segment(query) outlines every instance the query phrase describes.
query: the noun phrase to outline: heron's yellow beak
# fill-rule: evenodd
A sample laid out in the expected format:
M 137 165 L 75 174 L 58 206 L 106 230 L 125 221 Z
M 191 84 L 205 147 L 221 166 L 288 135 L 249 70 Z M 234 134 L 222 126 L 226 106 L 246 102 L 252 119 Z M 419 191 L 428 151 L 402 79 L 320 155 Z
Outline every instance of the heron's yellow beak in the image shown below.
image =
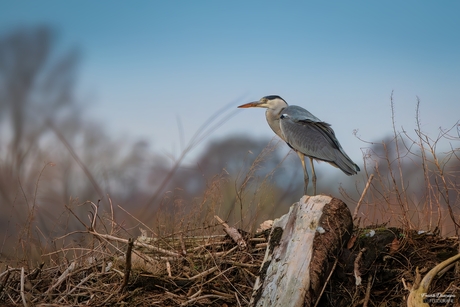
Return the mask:
M 262 104 L 263 103 L 259 101 L 256 101 L 248 103 L 238 106 L 237 108 L 244 108 L 259 107 L 263 107 Z

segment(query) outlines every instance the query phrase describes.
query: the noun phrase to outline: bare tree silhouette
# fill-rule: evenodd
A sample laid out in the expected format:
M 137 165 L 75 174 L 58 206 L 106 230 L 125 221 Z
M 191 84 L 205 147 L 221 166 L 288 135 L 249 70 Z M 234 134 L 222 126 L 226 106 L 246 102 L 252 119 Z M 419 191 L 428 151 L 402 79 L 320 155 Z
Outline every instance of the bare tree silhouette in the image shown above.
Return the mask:
M 61 56 L 53 54 L 54 40 L 55 36 L 51 29 L 44 27 L 36 28 L 20 28 L 0 38 L 0 124 L 9 131 L 8 140 L 1 140 L 1 146 L 7 149 L 4 166 L 8 165 L 9 170 L 5 173 L 5 168 L 2 172 L 8 177 L 3 180 L 10 181 L 18 178 L 27 171 L 24 161 L 28 155 L 32 155 L 37 152 L 39 143 L 47 128 L 46 120 L 53 120 L 66 109 L 74 108 L 75 104 L 73 92 L 76 68 L 78 61 L 78 52 L 74 49 Z M 0 192 L 2 197 L 10 200 L 5 185 L 0 184 Z

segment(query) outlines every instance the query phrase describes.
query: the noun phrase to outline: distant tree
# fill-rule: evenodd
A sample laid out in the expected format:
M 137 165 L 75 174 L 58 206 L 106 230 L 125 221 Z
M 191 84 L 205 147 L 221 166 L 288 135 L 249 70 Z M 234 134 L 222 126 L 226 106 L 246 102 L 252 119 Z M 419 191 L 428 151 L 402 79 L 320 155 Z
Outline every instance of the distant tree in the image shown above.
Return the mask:
M 206 186 L 206 181 L 223 171 L 228 174 L 233 178 L 237 177 L 239 173 L 246 171 L 251 167 L 258 155 L 262 152 L 269 142 L 269 139 L 256 139 L 252 137 L 244 136 L 232 136 L 228 138 L 211 141 L 197 160 L 194 167 L 189 167 L 181 169 L 181 175 L 177 177 L 173 184 L 186 189 L 189 193 L 200 194 Z M 257 174 L 261 175 L 275 168 L 282 158 L 279 152 L 273 148 L 272 154 L 267 156 L 266 160 L 261 163 L 257 166 L 258 170 Z
M 40 156 L 39 144 L 47 130 L 47 121 L 54 121 L 61 112 L 70 111 L 74 120 L 79 117 L 75 107 L 75 101 L 73 93 L 75 74 L 78 58 L 77 50 L 72 50 L 61 56 L 53 54 L 54 44 L 54 35 L 50 28 L 44 27 L 36 28 L 21 28 L 6 34 L 0 38 L 0 126 L 4 131 L 0 140 L 2 166 L 0 174 L 0 197 L 11 203 L 18 190 L 13 187 L 23 180 L 23 189 L 27 189 L 28 180 L 26 178 L 44 166 L 43 159 L 38 163 L 25 163 L 27 157 L 34 159 Z
M 8 120 L 11 128 L 11 153 L 16 167 L 20 166 L 21 162 L 28 153 L 31 146 L 36 144 L 46 128 L 46 120 L 53 120 L 65 107 L 75 107 L 75 100 L 73 95 L 75 75 L 78 59 L 78 52 L 74 49 L 61 56 L 53 55 L 54 39 L 54 33 L 47 27 L 38 28 L 23 28 L 16 30 L 0 39 L 0 121 Z
M 0 37 L 0 126 L 8 132 L 2 134 L 0 145 L 4 149 L 2 153 L 3 167 L 1 176 L 8 176 L 2 179 L 4 183 L 16 180 L 26 174 L 28 165 L 23 163 L 27 156 L 32 156 L 37 153 L 39 143 L 47 129 L 47 121 L 53 121 L 60 114 L 71 109 L 73 118 L 78 117 L 75 106 L 75 101 L 73 92 L 75 75 L 78 59 L 78 52 L 74 49 L 61 56 L 54 54 L 54 34 L 48 27 L 40 27 L 36 28 L 21 28 Z M 7 184 L 0 184 L 0 195 L 8 200 L 11 189 L 6 189 Z M 37 167 L 43 167 L 42 163 Z
M 297 176 L 302 175 L 300 168 L 296 169 L 297 163 L 284 163 L 286 153 L 284 143 L 277 138 L 269 139 L 259 139 L 243 135 L 235 135 L 224 139 L 216 139 L 209 142 L 195 162 L 181 167 L 177 171 L 163 193 L 164 197 L 159 197 L 156 203 L 152 204 L 150 211 L 142 216 L 149 220 L 153 219 L 156 210 L 164 210 L 174 213 L 176 203 L 181 203 L 181 211 L 184 207 L 195 208 L 197 203 L 205 202 L 219 202 L 220 213 L 226 218 L 231 214 L 235 215 L 232 220 L 239 219 L 240 205 L 247 209 L 251 207 L 259 209 L 245 212 L 248 220 L 256 216 L 262 218 L 273 217 L 276 210 L 283 210 L 299 199 L 299 194 L 302 189 L 302 179 Z M 166 178 L 169 170 L 166 163 L 157 166 L 151 176 L 153 177 Z M 207 205 L 213 207 L 217 204 L 212 205 Z
M 49 27 L 22 27 L 0 36 L 0 198 L 1 206 L 0 219 L 1 231 L 8 227 L 20 233 L 19 238 L 30 238 L 31 222 L 39 224 L 42 218 L 35 215 L 38 205 L 39 180 L 46 177 L 42 171 L 52 165 L 48 154 L 56 148 L 41 146 L 46 140 L 49 124 L 53 122 L 60 129 L 72 122 L 78 122 L 80 118 L 74 94 L 74 85 L 78 60 L 78 52 L 75 48 L 62 54 L 56 54 L 55 35 Z M 66 116 L 68 120 L 63 120 Z

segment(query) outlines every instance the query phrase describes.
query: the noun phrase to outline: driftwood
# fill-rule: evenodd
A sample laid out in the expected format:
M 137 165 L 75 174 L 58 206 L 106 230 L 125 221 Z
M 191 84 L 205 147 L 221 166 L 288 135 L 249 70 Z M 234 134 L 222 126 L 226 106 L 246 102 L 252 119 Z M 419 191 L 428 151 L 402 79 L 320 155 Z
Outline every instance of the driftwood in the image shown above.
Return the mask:
M 270 236 L 269 242 L 259 276 L 256 281 L 251 299 L 250 306 L 312 306 L 317 305 L 325 285 L 337 262 L 337 255 L 348 240 L 352 230 L 352 216 L 347 206 L 341 200 L 322 195 L 311 197 L 305 196 L 297 203 L 292 206 L 287 214 L 274 221 Z
M 420 282 L 421 276 L 419 271 L 416 267 L 416 281 L 410 290 L 410 293 L 407 300 L 407 307 L 428 307 L 431 305 L 427 303 L 436 303 L 436 299 L 440 301 L 437 303 L 453 303 L 453 299 L 455 295 L 436 293 L 438 294 L 430 294 L 428 291 L 430 287 L 431 281 L 435 278 L 437 274 L 447 267 L 460 260 L 460 254 L 457 254 L 440 263 L 430 270 Z

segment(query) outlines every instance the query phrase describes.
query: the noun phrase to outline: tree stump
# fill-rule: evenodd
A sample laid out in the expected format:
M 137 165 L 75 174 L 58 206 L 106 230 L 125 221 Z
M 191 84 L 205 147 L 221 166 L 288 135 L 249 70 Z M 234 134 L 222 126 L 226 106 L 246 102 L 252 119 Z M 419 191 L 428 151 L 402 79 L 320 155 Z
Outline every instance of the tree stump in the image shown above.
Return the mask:
M 269 242 L 259 276 L 256 281 L 251 299 L 250 306 L 313 306 L 319 300 L 328 277 L 337 261 L 339 253 L 350 237 L 353 225 L 350 211 L 344 202 L 338 199 L 323 195 L 302 197 L 299 202 L 292 205 L 288 213 L 280 218 L 274 221 L 269 238 Z

